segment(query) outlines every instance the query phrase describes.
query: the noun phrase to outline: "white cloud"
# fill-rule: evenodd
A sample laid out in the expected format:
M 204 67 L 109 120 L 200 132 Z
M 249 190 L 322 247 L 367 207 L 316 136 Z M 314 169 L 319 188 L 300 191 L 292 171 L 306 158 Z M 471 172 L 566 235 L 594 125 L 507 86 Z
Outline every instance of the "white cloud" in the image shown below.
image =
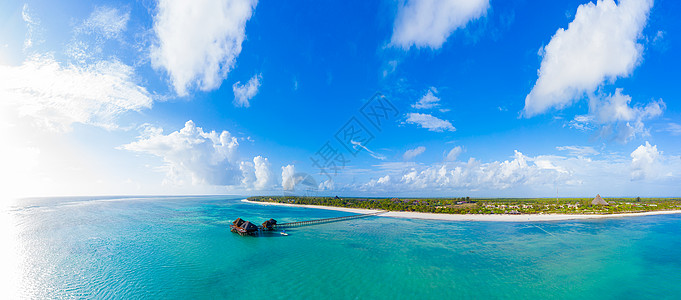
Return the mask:
M 25 23 L 26 21 L 27 31 L 26 36 L 24 42 L 24 49 L 28 49 L 39 42 L 35 40 L 36 36 L 38 33 L 38 29 L 40 24 L 40 20 L 36 17 L 30 14 L 29 6 L 26 2 L 22 8 L 22 18 Z
M 524 112 L 528 117 L 545 112 L 551 108 L 562 108 L 581 98 L 585 94 L 593 93 L 604 81 L 613 81 L 617 78 L 629 76 L 642 57 L 643 46 L 636 42 L 647 22 L 649 11 L 653 4 L 653 0 L 621 0 L 618 6 L 613 0 L 602 0 L 595 4 L 590 2 L 579 6 L 574 19 L 566 29 L 559 29 L 548 44 L 542 50 L 543 56 L 536 84 L 526 98 Z
M 257 0 L 210 0 L 182 1 L 160 0 L 157 9 L 157 13 L 154 17 L 154 31 L 158 40 L 151 48 L 152 67 L 167 71 L 177 94 L 181 96 L 187 95 L 189 88 L 195 86 L 201 90 L 206 91 L 218 88 L 229 72 L 234 67 L 236 60 L 242 49 L 242 44 L 246 37 L 245 30 L 246 22 L 250 19 L 257 4 Z
M 360 148 L 365 150 L 373 157 L 380 160 L 384 160 L 387 158 L 386 157 L 380 154 L 376 153 L 365 146 L 360 143 L 362 142 L 352 140 L 350 141 L 353 146 L 354 149 L 358 149 Z
M 30 117 L 39 125 L 55 131 L 69 131 L 72 123 L 79 123 L 99 126 L 109 129 L 117 128 L 116 120 L 124 113 L 151 107 L 153 102 L 147 90 L 135 83 L 133 68 L 117 60 L 103 61 L 84 66 L 70 64 L 63 66 L 49 56 L 32 56 L 20 66 L 0 66 L 0 97 L 5 105 L 16 108 L 19 116 Z
M 256 178 L 255 187 L 257 189 L 263 189 L 269 186 L 271 180 L 271 176 L 270 165 L 267 158 L 263 158 L 262 156 L 256 156 L 253 160 L 255 168 L 255 174 Z
M 671 133 L 673 135 L 681 135 L 681 124 L 676 123 L 672 123 L 670 122 L 665 130 Z
M 65 53 L 73 60 L 83 64 L 93 60 L 100 60 L 104 55 L 105 44 L 112 39 L 116 39 L 123 45 L 123 34 L 130 19 L 130 12 L 121 10 L 117 8 L 104 6 L 100 6 L 95 8 L 88 18 L 74 29 L 74 35 L 71 42 L 67 44 Z
M 372 179 L 365 183 L 360 187 L 360 190 L 367 190 L 384 189 L 392 185 L 391 179 L 391 175 L 386 175 L 377 179 Z
M 418 147 L 413 149 L 411 149 L 406 151 L 403 155 L 403 159 L 408 161 L 425 152 L 426 148 L 427 147 L 421 146 Z
M 359 183 L 346 185 L 345 189 L 351 189 L 378 195 L 391 194 L 418 195 L 426 191 L 433 195 L 450 195 L 454 192 L 472 193 L 485 197 L 492 195 L 543 196 L 555 195 L 557 187 L 561 197 L 581 197 L 599 193 L 619 196 L 646 195 L 656 195 L 661 196 L 679 193 L 678 181 L 681 177 L 681 157 L 665 155 L 654 146 L 646 143 L 632 152 L 629 157 L 612 153 L 596 155 L 590 147 L 568 146 L 557 148 L 589 155 L 572 155 L 567 157 L 552 155 L 540 155 L 532 157 L 517 151 L 511 159 L 503 161 L 482 162 L 472 158 L 465 162 L 460 161 L 436 163 L 428 165 L 418 164 L 396 164 L 387 168 L 382 168 L 369 175 L 374 179 L 368 179 Z M 630 179 L 640 181 L 635 185 L 630 184 Z
M 162 170 L 166 172 L 166 183 L 182 185 L 187 183 L 188 178 L 193 185 L 236 185 L 241 182 L 243 175 L 236 161 L 236 153 L 238 146 L 237 139 L 227 131 L 222 131 L 219 135 L 216 131 L 204 132 L 202 128 L 198 127 L 190 119 L 181 130 L 165 135 L 163 129 L 148 126 L 137 141 L 122 146 L 119 148 L 131 151 L 150 154 L 162 158 L 164 163 Z
M 429 114 L 417 113 L 408 113 L 406 122 L 412 124 L 416 124 L 430 131 L 438 132 L 449 131 L 454 131 L 456 130 L 453 126 L 449 121 L 440 119 Z
M 443 44 L 454 30 L 465 27 L 470 21 L 484 16 L 489 7 L 489 0 L 411 0 L 399 5 L 393 29 L 393 33 L 391 41 L 391 45 L 397 46 L 407 50 L 413 46 L 418 48 L 429 47 L 433 49 L 441 48 Z
M 600 100 L 593 99 L 590 103 L 590 111 L 595 117 L 596 121 L 602 123 L 606 123 L 622 121 L 635 121 L 648 119 L 660 116 L 665 108 L 665 103 L 661 100 L 649 102 L 645 107 L 640 106 L 636 107 L 630 107 L 631 97 L 627 95 L 622 94 L 622 89 L 616 89 L 615 94 L 607 96 Z
M 646 141 L 645 145 L 641 145 L 630 154 L 632 159 L 631 164 L 631 180 L 639 180 L 659 176 L 659 169 L 661 153 L 657 150 L 657 146 L 652 146 Z
M 295 170 L 295 166 L 290 164 L 286 166 L 282 166 L 282 175 L 281 173 L 282 181 L 282 188 L 286 191 L 290 191 L 294 190 L 296 184 L 300 182 L 301 178 L 298 176 L 296 176 Z
M 239 168 L 242 174 L 242 187 L 248 189 L 263 190 L 271 187 L 271 175 L 270 164 L 267 158 L 260 156 L 253 157 L 253 162 L 245 161 L 240 162 Z
M 130 18 L 130 11 L 123 12 L 117 8 L 102 6 L 94 8 L 95 9 L 88 18 L 83 22 L 81 26 L 76 29 L 77 32 L 88 33 L 96 33 L 108 39 L 119 37 L 122 32 L 125 31 L 128 22 Z
M 462 147 L 458 146 L 452 148 L 447 154 L 445 158 L 446 161 L 455 161 L 462 152 L 463 151 Z
M 613 138 L 618 141 L 625 143 L 633 139 L 638 136 L 645 136 L 650 135 L 647 130 L 643 121 L 657 117 L 661 115 L 666 107 L 666 105 L 662 100 L 652 101 L 645 105 L 630 106 L 631 101 L 631 97 L 622 93 L 622 89 L 616 89 L 614 94 L 603 96 L 594 96 L 590 97 L 589 114 L 576 116 L 574 120 L 570 121 L 569 125 L 574 128 L 585 131 L 600 128 L 599 136 L 603 138 Z
M 454 194 L 482 197 L 546 197 L 555 196 L 558 191 L 559 197 L 583 197 L 596 194 L 616 196 L 668 196 L 681 192 L 681 186 L 677 185 L 681 177 L 681 156 L 665 155 L 654 146 L 644 144 L 631 155 L 612 152 L 590 155 L 595 151 L 588 147 L 574 146 L 557 147 L 569 151 L 575 151 L 590 154 L 561 156 L 557 155 L 544 155 L 528 156 L 518 151 L 508 160 L 486 162 L 471 158 L 467 161 L 441 162 L 430 164 L 420 164 L 412 162 L 383 162 L 371 169 L 354 169 L 348 176 L 336 178 L 336 189 L 360 192 L 365 195 L 385 196 L 386 194 L 400 196 L 422 196 L 424 192 L 434 196 L 450 196 Z M 631 184 L 631 179 L 637 180 L 637 184 Z
M 554 183 L 557 179 L 565 176 L 568 172 L 562 168 L 554 165 L 545 159 L 528 157 L 515 150 L 514 159 L 501 162 L 481 163 L 472 158 L 467 162 L 442 163 L 425 166 L 415 166 L 389 176 L 383 176 L 377 180 L 370 180 L 363 188 L 377 187 L 382 186 L 387 190 L 410 190 L 415 191 L 429 189 L 445 190 L 461 188 L 470 189 L 505 189 L 518 185 L 540 184 L 544 185 Z
M 439 102 L 441 99 L 434 95 L 434 92 L 437 93 L 437 90 L 433 87 L 431 87 L 427 92 L 417 103 L 413 104 L 412 105 L 413 108 L 420 109 L 430 109 L 436 107 L 440 105 Z
M 587 115 L 577 115 L 568 124 L 569 127 L 582 131 L 588 131 L 593 129 L 594 128 L 590 125 L 593 120 L 593 116 Z
M 233 84 L 234 99 L 234 103 L 235 107 L 250 107 L 250 101 L 258 92 L 260 85 L 260 81 L 262 78 L 261 74 L 257 74 L 252 77 L 246 84 L 240 86 L 240 80 Z
M 592 147 L 586 146 L 559 146 L 555 148 L 560 151 L 567 151 L 573 156 L 580 157 L 584 157 L 596 155 L 600 154 L 599 152 Z
M 332 179 L 328 179 L 319 184 L 318 189 L 321 191 L 331 191 L 335 190 L 335 185 L 333 180 Z

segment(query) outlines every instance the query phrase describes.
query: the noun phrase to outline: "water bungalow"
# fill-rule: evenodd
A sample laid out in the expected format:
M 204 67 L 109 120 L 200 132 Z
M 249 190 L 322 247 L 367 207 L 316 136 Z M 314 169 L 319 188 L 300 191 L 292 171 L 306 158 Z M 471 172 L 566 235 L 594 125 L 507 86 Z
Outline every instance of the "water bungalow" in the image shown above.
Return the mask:
M 269 231 L 273 230 L 277 223 L 277 221 L 271 218 L 263 223 L 262 222 L 261 229 L 265 230 L 269 230 Z
M 241 235 L 255 235 L 258 231 L 258 227 L 252 223 L 248 221 L 244 221 L 243 219 L 239 218 L 236 219 L 236 220 L 232 222 L 234 224 L 230 225 L 230 230 Z

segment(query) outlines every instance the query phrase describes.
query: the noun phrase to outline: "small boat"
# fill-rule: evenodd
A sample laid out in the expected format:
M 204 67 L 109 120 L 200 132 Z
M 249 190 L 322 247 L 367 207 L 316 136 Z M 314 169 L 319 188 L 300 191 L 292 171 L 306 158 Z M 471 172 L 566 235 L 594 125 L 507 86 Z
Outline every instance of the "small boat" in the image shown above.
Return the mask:
M 288 232 L 287 234 L 285 230 L 281 231 L 280 234 L 284 236 L 288 236 Z

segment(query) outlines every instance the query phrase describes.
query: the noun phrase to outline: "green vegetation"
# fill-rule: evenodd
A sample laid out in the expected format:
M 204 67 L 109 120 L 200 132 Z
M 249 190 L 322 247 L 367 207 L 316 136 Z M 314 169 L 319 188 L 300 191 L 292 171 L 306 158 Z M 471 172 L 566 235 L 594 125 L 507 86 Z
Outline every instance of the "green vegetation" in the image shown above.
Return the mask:
M 326 197 L 275 196 L 257 196 L 247 198 L 251 201 L 283 203 L 291 204 L 333 206 L 338 207 L 369 209 L 377 209 L 393 211 L 405 211 L 456 214 L 546 214 L 550 213 L 567 214 L 604 214 L 641 212 L 667 210 L 681 210 L 681 198 L 604 198 L 610 205 L 591 205 L 592 198 L 561 198 L 557 200 L 548 198 L 471 198 L 467 197 L 453 198 L 350 198 Z

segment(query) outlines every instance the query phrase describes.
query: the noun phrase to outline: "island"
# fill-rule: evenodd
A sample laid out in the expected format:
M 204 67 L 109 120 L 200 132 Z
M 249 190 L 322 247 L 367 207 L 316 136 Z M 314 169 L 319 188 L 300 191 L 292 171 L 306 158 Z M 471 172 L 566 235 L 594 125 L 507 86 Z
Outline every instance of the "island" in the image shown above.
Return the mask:
M 253 196 L 243 200 L 247 202 L 262 204 L 312 207 L 326 209 L 341 210 L 356 213 L 365 213 L 379 210 L 388 211 L 381 216 L 426 219 L 492 221 L 541 221 L 600 218 L 628 216 L 681 213 L 681 198 L 603 198 L 599 194 L 594 198 L 473 198 L 469 197 L 447 198 L 386 198 L 293 196 Z

